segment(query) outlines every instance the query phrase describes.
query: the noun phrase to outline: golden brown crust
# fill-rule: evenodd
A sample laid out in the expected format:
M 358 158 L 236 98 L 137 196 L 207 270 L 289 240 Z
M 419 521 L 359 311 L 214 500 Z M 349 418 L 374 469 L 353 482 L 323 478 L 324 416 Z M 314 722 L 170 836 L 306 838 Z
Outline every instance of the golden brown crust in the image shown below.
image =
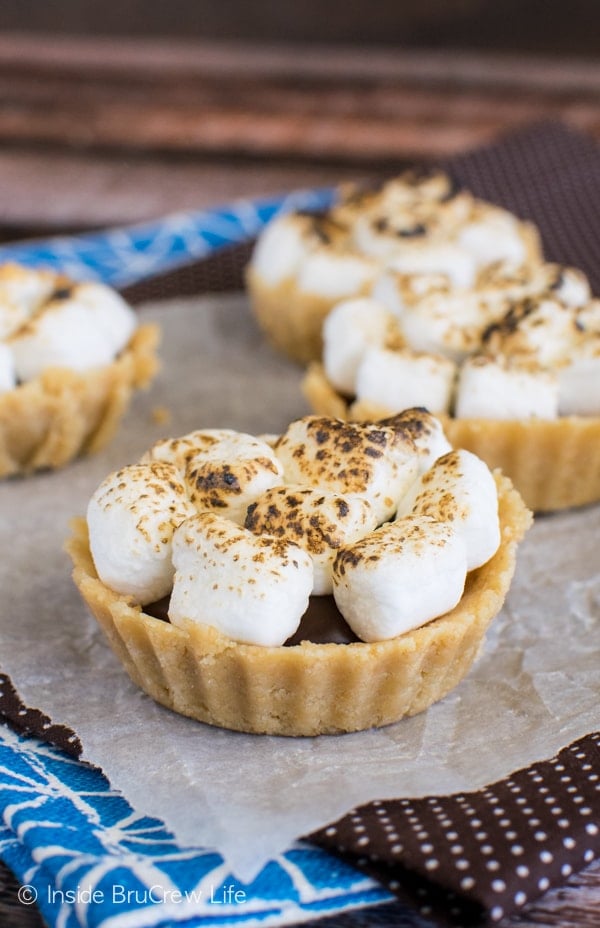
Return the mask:
M 50 369 L 38 377 L 0 396 L 0 477 L 16 474 L 25 474 L 38 469 L 60 467 L 78 455 L 96 452 L 111 439 L 128 404 L 133 390 L 148 385 L 158 368 L 156 353 L 159 331 L 155 325 L 147 324 L 137 329 L 126 348 L 111 365 L 80 373 L 61 368 Z
M 531 515 L 507 479 L 497 473 L 502 539 L 499 550 L 487 564 L 469 574 L 462 601 L 448 614 L 398 638 L 378 643 L 316 644 L 309 642 L 282 648 L 238 644 L 212 628 L 190 622 L 182 629 L 144 613 L 130 598 L 114 593 L 99 581 L 90 554 L 85 519 L 74 520 L 74 534 L 66 545 L 74 564 L 74 581 L 133 681 L 157 701 L 179 713 L 207 723 L 236 730 L 283 735 L 309 735 L 353 731 L 389 724 L 407 715 L 416 714 L 442 698 L 463 679 L 480 650 L 487 627 L 503 605 L 514 571 L 517 544 L 531 523 Z
M 498 468 L 514 483 L 528 507 L 537 512 L 550 511 L 588 504 L 600 500 L 600 417 L 565 417 L 555 420 L 534 420 L 510 421 L 479 419 L 461 419 L 439 416 L 452 447 L 466 449 L 478 455 L 493 469 Z M 319 414 L 360 421 L 375 421 L 390 415 L 395 411 L 362 401 L 349 402 L 336 392 L 327 379 L 321 364 L 315 362 L 308 367 L 303 383 L 303 391 L 314 411 Z
M 275 286 L 266 283 L 251 266 L 246 269 L 246 283 L 253 311 L 261 328 L 272 345 L 293 360 L 303 364 L 320 357 L 322 353 L 322 338 L 321 333 L 324 320 L 335 304 L 341 300 L 301 292 L 292 279 L 288 279 Z M 356 292 L 356 296 L 366 295 L 368 287 Z

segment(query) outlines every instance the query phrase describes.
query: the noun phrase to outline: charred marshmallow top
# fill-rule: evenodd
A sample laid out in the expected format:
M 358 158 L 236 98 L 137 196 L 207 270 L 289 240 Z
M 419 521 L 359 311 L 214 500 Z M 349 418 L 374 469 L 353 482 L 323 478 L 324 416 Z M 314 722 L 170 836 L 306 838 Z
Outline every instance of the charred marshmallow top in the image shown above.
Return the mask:
M 412 277 L 388 269 L 376 282 L 372 297 L 344 301 L 333 308 L 325 322 L 323 361 L 329 382 L 342 393 L 387 409 L 423 404 L 434 413 L 454 413 L 458 418 L 519 419 L 536 418 L 553 419 L 560 415 L 600 415 L 600 301 L 592 299 L 586 278 L 579 270 L 548 264 L 517 268 L 500 264 L 481 272 L 472 288 L 455 287 L 442 273 Z
M 438 171 L 428 172 L 408 171 L 374 191 L 348 190 L 342 193 L 339 202 L 323 215 L 297 212 L 277 217 L 269 223 L 259 240 L 252 259 L 252 268 L 264 283 L 273 287 L 290 280 L 301 292 L 329 299 L 339 299 L 367 292 L 377 275 L 388 266 L 407 275 L 442 274 L 456 286 L 470 286 L 480 269 L 499 262 L 521 265 L 538 246 L 532 228 L 504 210 L 478 200 L 467 192 L 456 189 L 449 177 Z
M 117 293 L 102 284 L 92 283 L 77 283 L 50 272 L 32 270 L 14 264 L 0 266 L 0 392 L 12 390 L 20 383 L 34 379 L 50 368 L 67 368 L 79 372 L 110 364 L 128 342 L 137 324 L 134 312 Z
M 190 623 L 212 626 L 237 642 L 280 647 L 296 632 L 311 595 L 333 594 L 339 609 L 355 634 L 366 642 L 388 639 L 423 624 L 452 609 L 461 597 L 468 572 L 492 557 L 500 541 L 496 485 L 487 467 L 471 453 L 451 451 L 439 422 L 424 409 L 410 409 L 374 424 L 362 426 L 314 415 L 292 422 L 283 436 L 268 440 L 226 430 L 197 431 L 176 440 L 160 441 L 140 461 L 108 476 L 93 495 L 88 508 L 89 545 L 99 577 L 109 587 L 146 605 L 170 593 L 169 616 L 171 624 L 185 628 Z

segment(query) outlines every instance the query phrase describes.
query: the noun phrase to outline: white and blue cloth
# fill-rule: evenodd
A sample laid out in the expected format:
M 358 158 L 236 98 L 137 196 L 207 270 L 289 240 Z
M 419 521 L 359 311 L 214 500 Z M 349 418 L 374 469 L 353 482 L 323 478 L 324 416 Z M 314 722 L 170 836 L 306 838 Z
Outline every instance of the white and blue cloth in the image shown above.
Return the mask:
M 73 278 L 99 281 L 117 288 L 125 287 L 205 258 L 222 248 L 253 239 L 275 215 L 295 209 L 322 209 L 331 204 L 336 193 L 330 189 L 295 191 L 279 197 L 251 200 L 240 200 L 222 207 L 200 211 L 186 211 L 173 214 L 160 220 L 76 236 L 61 236 L 0 246 L 0 262 L 16 261 L 30 267 L 44 267 L 67 275 Z
M 251 883 L 242 883 L 229 870 L 218 853 L 210 848 L 181 847 L 161 822 L 133 809 L 122 794 L 115 792 L 101 772 L 34 738 L 25 738 L 6 728 L 0 728 L 0 855 L 21 881 L 20 898 L 26 903 L 35 901 L 51 928 L 166 928 L 170 926 L 262 926 L 287 925 L 392 900 L 390 893 L 368 877 L 320 849 L 300 842 L 266 864 Z

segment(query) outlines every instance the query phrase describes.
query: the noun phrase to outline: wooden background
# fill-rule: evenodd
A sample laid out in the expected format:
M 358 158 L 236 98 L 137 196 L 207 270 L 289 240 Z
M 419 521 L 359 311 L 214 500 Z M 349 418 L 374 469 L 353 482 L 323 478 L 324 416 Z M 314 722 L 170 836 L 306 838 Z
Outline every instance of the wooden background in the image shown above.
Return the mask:
M 132 222 L 182 208 L 212 205 L 238 196 L 270 193 L 295 187 L 392 174 L 409 159 L 433 159 L 486 141 L 507 129 L 544 118 L 558 118 L 600 136 L 600 2 L 594 0 L 448 0 L 309 0 L 289 4 L 276 0 L 173 0 L 166 2 L 71 0 L 4 0 L 0 5 L 0 237 L 4 239 Z
M 429 161 L 493 139 L 506 130 L 545 118 L 557 118 L 600 138 L 600 4 L 595 0 L 530 0 L 421 0 L 417 2 L 306 0 L 298 5 L 277 0 L 175 0 L 171 2 L 70 0 L 2 0 L 0 7 L 0 240 L 7 240 L 131 223 L 183 209 L 215 205 L 237 197 L 273 193 L 293 188 L 389 176 L 411 160 Z M 596 866 L 528 909 L 519 919 L 502 921 L 500 928 L 553 926 L 597 928 L 600 923 L 600 867 Z M 42 924 L 36 909 L 19 907 L 11 874 L 0 868 L 0 925 L 4 928 L 37 928 Z M 328 922 L 330 928 L 359 928 L 350 916 Z

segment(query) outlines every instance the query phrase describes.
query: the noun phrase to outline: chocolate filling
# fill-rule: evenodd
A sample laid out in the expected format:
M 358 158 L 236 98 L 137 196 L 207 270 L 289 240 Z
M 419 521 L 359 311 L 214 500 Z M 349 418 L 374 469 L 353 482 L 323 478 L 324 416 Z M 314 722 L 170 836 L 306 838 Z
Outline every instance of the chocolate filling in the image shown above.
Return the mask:
M 295 634 L 286 641 L 284 646 L 298 645 L 303 641 L 309 641 L 318 644 L 332 643 L 345 644 L 359 641 L 346 622 L 337 608 L 333 596 L 311 596 L 308 607 Z M 163 621 L 168 621 L 169 596 L 144 607 L 144 612 Z

